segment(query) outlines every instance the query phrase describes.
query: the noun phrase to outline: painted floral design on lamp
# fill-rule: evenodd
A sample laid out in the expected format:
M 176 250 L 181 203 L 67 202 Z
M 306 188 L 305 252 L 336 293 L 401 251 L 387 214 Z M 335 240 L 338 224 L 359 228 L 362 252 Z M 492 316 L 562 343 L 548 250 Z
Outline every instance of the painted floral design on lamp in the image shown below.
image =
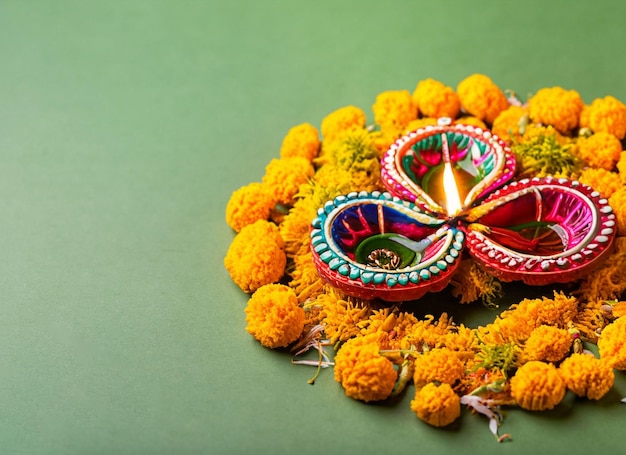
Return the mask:
M 512 180 L 515 170 L 515 157 L 505 143 L 489 131 L 466 125 L 451 125 L 443 118 L 438 125 L 430 125 L 409 133 L 396 141 L 383 156 L 381 178 L 388 192 L 354 192 L 327 202 L 312 222 L 311 241 L 314 262 L 321 276 L 332 285 L 353 296 L 366 299 L 378 298 L 389 301 L 415 300 L 430 292 L 439 292 L 448 285 L 465 251 L 481 266 L 502 281 L 520 281 L 532 285 L 569 282 L 581 278 L 609 255 L 615 235 L 615 217 L 607 201 L 591 188 L 576 181 L 552 178 Z

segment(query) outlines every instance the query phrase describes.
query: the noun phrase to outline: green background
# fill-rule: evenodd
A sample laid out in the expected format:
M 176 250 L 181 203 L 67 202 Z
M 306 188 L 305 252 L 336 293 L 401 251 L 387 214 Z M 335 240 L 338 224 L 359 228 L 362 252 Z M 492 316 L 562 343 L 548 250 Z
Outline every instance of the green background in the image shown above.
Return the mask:
M 626 40 L 626 2 L 620 1 L 309 1 L 1 1 L 0 15 L 0 454 L 343 453 L 605 453 L 623 447 L 626 382 L 621 372 L 614 392 L 597 403 L 570 397 L 553 412 L 533 414 L 516 409 L 509 412 L 501 431 L 511 433 L 515 441 L 498 446 L 488 431 L 486 418 L 466 414 L 449 429 L 434 429 L 417 420 L 408 407 L 412 388 L 401 402 L 389 405 L 368 405 L 348 399 L 327 369 L 313 387 L 306 383 L 314 369 L 291 365 L 288 353 L 265 350 L 245 332 L 244 309 L 248 298 L 230 281 L 222 260 L 234 234 L 224 223 L 225 204 L 234 189 L 261 178 L 266 164 L 278 155 L 282 138 L 291 126 L 307 121 L 316 125 L 333 109 L 352 103 L 369 114 L 376 94 L 384 90 L 413 89 L 419 80 L 430 76 L 453 86 L 476 71 L 524 96 L 542 87 L 558 85 L 579 91 L 586 102 L 611 94 L 626 102 L 624 47 Z M 476 306 L 464 309 L 468 322 L 493 319 L 494 313 Z M 445 301 L 431 311 L 456 311 L 454 302 Z

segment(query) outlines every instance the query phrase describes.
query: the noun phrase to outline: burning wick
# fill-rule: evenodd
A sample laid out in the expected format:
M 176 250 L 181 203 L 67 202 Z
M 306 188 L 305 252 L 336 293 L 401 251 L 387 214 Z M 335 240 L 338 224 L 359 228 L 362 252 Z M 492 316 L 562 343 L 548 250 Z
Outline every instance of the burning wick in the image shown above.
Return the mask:
M 446 200 L 446 209 L 450 217 L 454 216 L 460 212 L 462 208 L 462 206 L 456 181 L 453 172 L 447 137 L 445 133 L 442 136 L 442 148 L 444 164 L 443 179 L 443 183 Z

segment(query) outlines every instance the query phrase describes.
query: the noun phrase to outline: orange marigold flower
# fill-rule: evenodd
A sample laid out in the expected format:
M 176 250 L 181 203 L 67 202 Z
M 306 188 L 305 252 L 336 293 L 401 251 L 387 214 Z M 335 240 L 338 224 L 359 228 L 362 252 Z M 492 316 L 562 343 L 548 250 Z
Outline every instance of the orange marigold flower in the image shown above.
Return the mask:
M 585 277 L 581 282 L 579 292 L 582 300 L 612 300 L 618 298 L 626 289 L 626 237 L 617 236 L 615 240 L 614 252 L 596 269 Z
M 347 341 L 339 350 L 335 357 L 334 377 L 342 386 L 347 396 L 359 400 L 367 402 L 384 400 L 392 393 L 398 376 L 392 362 L 380 354 L 379 347 L 374 338 L 369 342 L 364 343 L 364 337 L 359 337 Z
M 397 91 L 387 91 L 383 92 L 378 95 L 372 108 L 376 124 L 380 126 L 382 130 L 396 131 L 400 132 L 413 120 L 417 119 L 417 109 L 409 92 L 405 90 L 399 90 Z
M 523 348 L 523 356 L 525 360 L 537 360 L 549 362 L 558 362 L 568 354 L 573 341 L 571 336 L 566 329 L 545 325 L 541 325 L 532 331 Z
M 496 299 L 502 295 L 502 285 L 495 277 L 487 273 L 476 264 L 473 260 L 465 259 L 461 263 L 454 275 L 451 283 L 452 289 L 452 295 L 456 298 L 460 298 L 460 304 L 475 302 L 479 297 L 488 305 L 496 305 Z
M 419 419 L 435 427 L 442 427 L 450 424 L 456 420 L 460 415 L 460 397 L 457 395 L 449 384 L 442 384 L 438 385 L 430 383 L 422 388 L 417 390 L 414 400 L 411 401 L 411 408 L 415 413 Z
M 585 397 L 596 400 L 602 398 L 613 386 L 615 377 L 613 369 L 605 362 L 591 355 L 582 353 L 575 353 L 563 361 L 559 368 L 559 372 L 565 383 L 568 389 L 580 397 Z
M 226 223 L 233 229 L 238 232 L 245 226 L 253 223 L 259 220 L 267 220 L 274 205 L 274 201 L 263 184 L 254 182 L 240 188 L 232 193 L 226 207 Z
M 319 132 L 314 126 L 308 123 L 302 123 L 302 124 L 292 127 L 284 138 L 282 144 L 280 151 L 280 157 L 285 158 L 297 156 L 305 158 L 310 161 L 317 156 L 320 146 Z
M 492 132 L 505 141 L 510 143 L 514 140 L 519 139 L 523 134 L 525 130 L 525 124 L 528 120 L 528 111 L 526 108 L 519 106 L 510 106 L 499 114 L 493 123 Z
M 485 122 L 478 118 L 473 116 L 464 116 L 462 117 L 457 119 L 453 121 L 453 124 L 462 125 L 466 125 L 471 126 L 478 127 L 484 130 L 488 128 Z
M 331 142 L 346 131 L 354 129 L 361 129 L 365 127 L 366 121 L 366 116 L 363 110 L 354 106 L 345 106 L 334 111 L 327 115 L 321 122 L 321 133 L 325 142 Z
M 458 115 L 460 110 L 460 101 L 458 96 L 451 87 L 447 86 L 441 82 L 430 78 L 422 80 L 418 83 L 412 96 L 415 104 L 419 112 L 428 117 L 449 117 L 454 120 Z
M 532 122 L 551 125 L 564 134 L 577 127 L 580 115 L 584 105 L 582 100 L 578 92 L 574 90 L 566 90 L 560 87 L 554 87 L 539 89 L 536 94 L 530 98 L 528 103 L 529 111 L 529 115 Z
M 403 132 L 405 134 L 423 127 L 430 125 L 438 125 L 438 119 L 433 117 L 425 117 L 423 118 L 415 119 L 408 123 Z
M 609 197 L 623 186 L 619 174 L 607 170 L 602 168 L 587 168 L 580 172 L 578 180 L 583 183 L 591 187 L 601 193 L 605 197 Z
M 488 76 L 480 74 L 474 74 L 461 81 L 457 87 L 457 92 L 463 109 L 470 114 L 490 124 L 492 124 L 499 114 L 503 111 L 508 108 L 509 104 L 505 94 Z
M 519 368 L 513 377 L 510 382 L 512 396 L 523 409 L 535 411 L 539 411 L 553 409 L 564 397 L 566 390 L 565 383 L 554 365 L 537 361 L 529 361 Z
M 608 200 L 610 205 L 613 209 L 613 211 L 616 217 L 618 235 L 622 236 L 626 236 L 626 187 L 622 185 L 622 187 L 611 195 Z
M 621 182 L 625 184 L 626 184 L 626 151 L 622 151 L 619 159 L 616 166 L 618 170 Z
M 243 228 L 235 237 L 228 250 L 224 260 L 224 264 L 232 279 L 244 292 L 251 293 L 255 291 L 263 285 L 277 282 L 283 276 L 286 263 L 286 255 L 284 251 L 284 244 L 276 225 L 268 221 L 260 220 Z
M 276 203 L 287 205 L 293 204 L 295 196 L 298 192 L 300 185 L 305 184 L 314 174 L 314 168 L 310 161 L 305 158 L 299 157 L 289 157 L 291 158 L 272 159 L 266 168 L 265 174 L 263 178 L 263 182 Z
M 618 370 L 626 370 L 626 317 L 620 317 L 604 328 L 598 339 L 598 347 L 601 359 L 607 361 L 610 366 Z
M 247 323 L 246 330 L 250 334 L 264 346 L 270 348 L 285 347 L 298 339 L 304 328 L 305 316 L 304 310 L 299 305 L 295 292 L 287 286 L 279 284 L 269 284 L 261 287 L 252 295 L 245 310 Z
M 606 96 L 608 97 L 595 99 L 590 106 L 586 107 L 581 114 L 581 127 L 586 127 L 597 133 L 600 132 L 606 132 L 615 136 L 621 140 L 626 136 L 626 105 L 612 96 Z
M 430 382 L 435 381 L 452 385 L 458 380 L 462 378 L 465 372 L 463 364 L 454 352 L 446 348 L 437 348 L 428 351 L 417 357 L 414 362 L 414 382 L 417 387 L 421 387 Z
M 620 159 L 622 151 L 621 141 L 611 134 L 604 132 L 599 132 L 588 137 L 583 137 L 578 140 L 578 155 L 592 167 L 601 168 L 608 170 L 613 170 L 616 164 Z

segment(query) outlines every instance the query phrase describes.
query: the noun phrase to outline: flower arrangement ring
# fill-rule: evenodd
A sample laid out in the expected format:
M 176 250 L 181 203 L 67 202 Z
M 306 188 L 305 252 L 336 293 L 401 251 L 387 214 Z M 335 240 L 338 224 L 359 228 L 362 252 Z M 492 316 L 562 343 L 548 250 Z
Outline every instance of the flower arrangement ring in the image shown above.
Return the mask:
M 397 140 L 382 157 L 381 178 L 388 192 L 356 192 L 336 197 L 319 209 L 310 231 L 313 260 L 322 278 L 333 286 L 352 296 L 365 299 L 379 298 L 388 301 L 404 301 L 418 299 L 428 292 L 439 292 L 448 285 L 465 251 L 486 271 L 503 281 L 521 281 L 532 286 L 569 282 L 583 277 L 609 256 L 616 233 L 616 220 L 608 201 L 592 188 L 577 181 L 550 177 L 512 181 L 515 171 L 515 158 L 506 144 L 491 132 L 469 125 L 451 125 L 444 118 L 436 125 L 429 125 L 411 132 Z

